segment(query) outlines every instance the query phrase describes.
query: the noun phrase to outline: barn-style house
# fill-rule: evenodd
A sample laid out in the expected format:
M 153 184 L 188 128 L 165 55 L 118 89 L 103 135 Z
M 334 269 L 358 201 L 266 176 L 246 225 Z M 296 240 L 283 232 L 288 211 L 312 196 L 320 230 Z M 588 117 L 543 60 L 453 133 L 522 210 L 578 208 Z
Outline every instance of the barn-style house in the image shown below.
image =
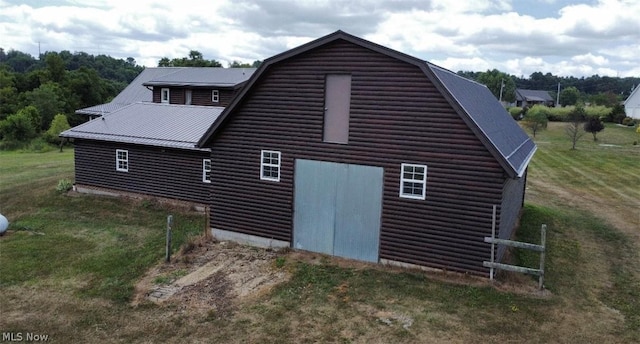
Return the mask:
M 536 149 L 535 144 L 508 114 L 486 87 L 433 64 L 342 32 L 337 32 L 267 59 L 198 142 L 198 147 L 211 149 L 211 173 L 210 224 L 215 237 L 263 245 L 284 246 L 365 261 L 436 268 L 482 275 L 489 275 L 482 262 L 490 258 L 491 246 L 482 240 L 491 234 L 493 205 L 498 206 L 495 222 L 500 238 L 509 238 L 515 229 L 523 203 L 528 165 Z

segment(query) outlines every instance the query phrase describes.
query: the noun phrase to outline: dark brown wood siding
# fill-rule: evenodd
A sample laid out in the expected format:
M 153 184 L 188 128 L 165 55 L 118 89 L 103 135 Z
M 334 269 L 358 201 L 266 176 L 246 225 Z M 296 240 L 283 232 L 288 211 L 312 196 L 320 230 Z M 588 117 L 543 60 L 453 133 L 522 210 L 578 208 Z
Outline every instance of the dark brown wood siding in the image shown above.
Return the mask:
M 209 152 L 192 151 L 153 147 L 84 140 L 76 139 L 75 144 L 75 182 L 81 184 L 138 193 L 199 203 L 207 203 L 209 199 L 210 184 L 202 183 L 202 159 L 209 158 Z M 116 149 L 128 150 L 129 160 L 129 172 L 116 171 L 115 164 Z
M 451 270 L 488 274 L 481 261 L 490 259 L 490 245 L 483 242 L 483 237 L 491 234 L 492 205 L 500 205 L 505 176 L 502 168 L 418 67 L 343 41 L 336 41 L 272 66 L 258 80 L 213 142 L 213 192 L 216 196 L 211 203 L 211 227 L 288 241 L 292 238 L 294 159 L 308 159 L 384 167 L 384 187 L 380 249 L 380 258 Z M 351 74 L 352 79 L 349 139 L 347 144 L 323 143 L 324 86 L 326 74 Z M 399 198 L 400 171 L 401 163 L 428 164 L 426 201 Z M 262 181 L 259 177 L 260 149 L 282 151 L 281 182 Z
M 503 197 L 501 207 L 501 216 L 499 229 L 499 238 L 504 239 L 511 239 L 514 231 L 518 223 L 520 212 L 522 208 L 526 184 L 526 171 L 525 174 L 522 178 L 514 179 L 509 178 L 505 180 L 503 188 Z M 500 245 L 497 256 L 498 260 L 502 260 L 504 253 L 505 247 Z
M 231 100 L 237 91 L 229 88 L 219 88 L 219 102 L 215 103 L 212 100 L 212 90 L 215 88 L 192 88 L 192 100 L 191 105 L 208 106 L 215 106 L 224 107 L 228 106 Z M 185 104 L 186 99 L 185 92 L 186 88 L 170 87 L 170 104 Z M 161 89 L 165 87 L 154 87 L 153 92 L 153 102 L 157 103 L 161 103 Z

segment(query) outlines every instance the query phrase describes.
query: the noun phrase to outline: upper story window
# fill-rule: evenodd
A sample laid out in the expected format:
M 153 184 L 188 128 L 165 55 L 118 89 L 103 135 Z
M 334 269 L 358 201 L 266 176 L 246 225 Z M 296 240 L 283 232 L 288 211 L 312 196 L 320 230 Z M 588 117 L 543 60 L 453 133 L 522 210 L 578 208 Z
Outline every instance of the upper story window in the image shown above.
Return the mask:
M 401 166 L 400 193 L 400 197 L 405 198 L 424 200 L 426 196 L 427 165 L 405 164 L 404 162 Z
M 161 91 L 161 103 L 169 103 L 170 101 L 170 95 L 169 88 L 162 88 Z
M 281 152 L 277 151 L 263 150 L 261 151 L 260 178 L 262 180 L 267 180 L 279 182 L 280 178 L 280 172 Z
M 123 150 L 117 149 L 116 152 L 116 171 L 127 172 L 128 172 L 128 152 L 127 150 Z
M 212 90 L 212 102 L 216 103 L 219 102 L 219 90 Z
M 345 74 L 330 74 L 326 76 L 325 85 L 324 131 L 323 138 L 323 142 L 341 143 L 345 144 L 348 143 L 349 133 L 350 100 L 351 92 L 351 75 Z
M 203 159 L 202 170 L 202 181 L 205 183 L 211 183 L 211 159 Z

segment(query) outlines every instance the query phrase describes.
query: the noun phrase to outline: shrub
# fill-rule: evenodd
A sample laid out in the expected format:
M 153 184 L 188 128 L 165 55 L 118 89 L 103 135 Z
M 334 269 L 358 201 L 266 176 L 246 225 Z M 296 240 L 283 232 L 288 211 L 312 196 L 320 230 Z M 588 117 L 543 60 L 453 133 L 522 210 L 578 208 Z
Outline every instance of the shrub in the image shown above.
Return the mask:
M 561 122 L 566 121 L 569 115 L 569 114 L 574 108 L 573 106 L 569 106 L 567 107 L 548 108 L 547 113 L 548 120 L 554 122 Z
M 73 185 L 73 183 L 68 179 L 63 179 L 59 180 L 57 185 L 55 190 L 62 193 L 67 192 L 72 189 Z
M 612 110 L 611 108 L 607 108 L 606 106 L 599 105 L 597 106 L 590 106 L 585 108 L 585 109 L 587 116 L 592 117 L 597 117 L 601 119 L 605 119 L 606 118 L 611 114 Z
M 512 117 L 516 120 L 518 120 L 522 119 L 523 113 L 523 109 L 520 107 L 510 107 L 508 110 L 508 111 Z
M 29 142 L 29 143 L 25 148 L 26 151 L 33 152 L 42 153 L 51 151 L 54 148 L 46 142 L 42 137 L 37 137 Z
M 635 120 L 633 118 L 629 117 L 625 117 L 622 122 L 623 125 L 630 126 L 634 126 L 635 124 Z
M 28 141 L 37 136 L 36 129 L 27 113 L 23 112 L 18 112 L 18 113 L 10 115 L 4 120 L 0 122 L 0 132 L 2 135 L 4 140 L 11 141 Z

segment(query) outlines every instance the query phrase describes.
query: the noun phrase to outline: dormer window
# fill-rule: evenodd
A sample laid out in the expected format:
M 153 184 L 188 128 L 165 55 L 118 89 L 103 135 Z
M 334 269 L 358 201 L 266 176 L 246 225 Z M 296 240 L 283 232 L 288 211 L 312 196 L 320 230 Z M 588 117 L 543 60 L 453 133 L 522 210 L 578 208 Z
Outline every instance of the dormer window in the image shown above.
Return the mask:
M 219 91 L 217 90 L 212 90 L 212 102 L 217 103 L 219 102 Z
M 161 91 L 161 103 L 169 103 L 170 101 L 170 95 L 169 88 L 162 88 Z

